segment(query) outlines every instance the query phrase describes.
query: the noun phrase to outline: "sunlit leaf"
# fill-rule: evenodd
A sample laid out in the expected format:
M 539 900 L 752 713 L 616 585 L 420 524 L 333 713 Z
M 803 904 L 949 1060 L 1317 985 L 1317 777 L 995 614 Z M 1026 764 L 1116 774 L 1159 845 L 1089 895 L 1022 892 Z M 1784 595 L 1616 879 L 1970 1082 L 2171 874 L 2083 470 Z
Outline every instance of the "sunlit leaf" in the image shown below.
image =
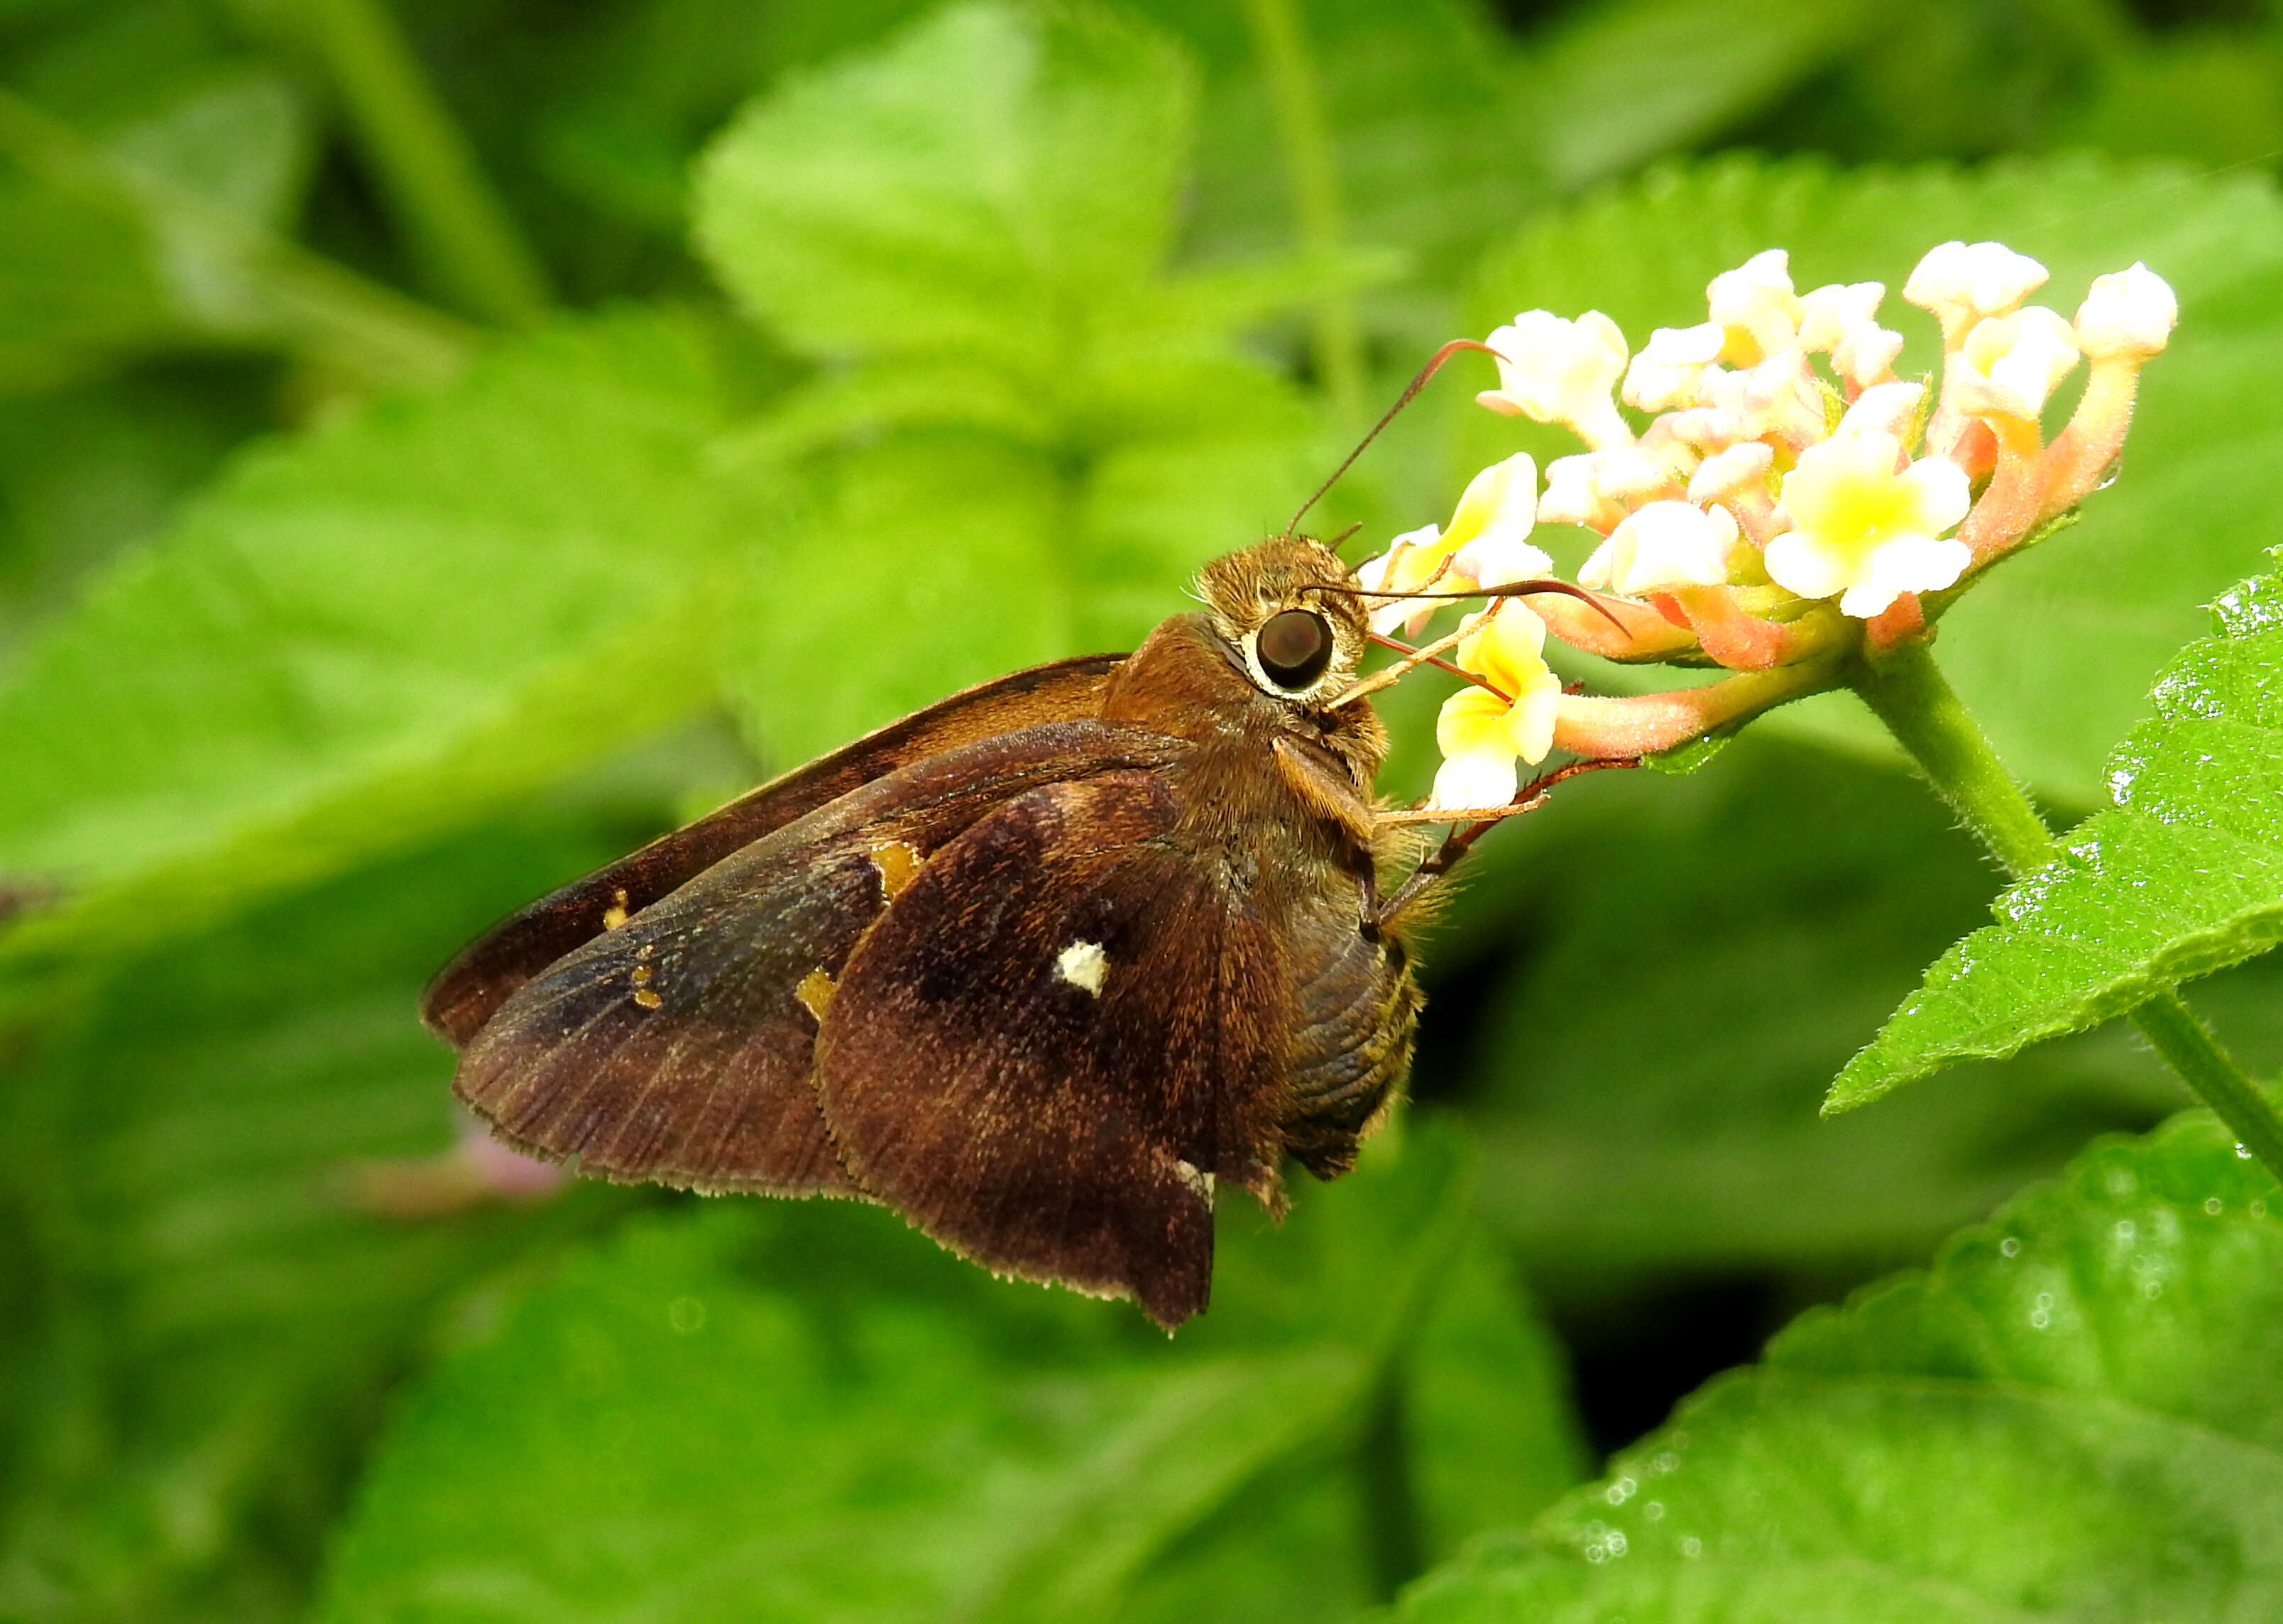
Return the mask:
M 539 338 L 503 351 L 448 395 L 385 402 L 323 432 L 254 452 L 165 540 L 120 562 L 27 649 L 0 694 L 0 874 L 64 888 L 62 905 L 16 927 L 17 954 L 75 952 L 90 939 L 142 940 L 282 885 L 319 876 L 468 817 L 474 807 L 547 781 L 696 707 L 711 691 L 715 601 L 762 524 L 705 477 L 702 453 L 723 411 L 699 335 L 670 321 L 630 318 Z
M 2134 728 L 2110 759 L 2106 778 L 2113 804 L 2071 830 L 2061 858 L 1998 899 L 1999 921 L 1967 935 L 1928 971 L 1924 983 L 1832 1084 L 1829 1109 L 1851 1107 L 1959 1059 L 2007 1055 L 2038 1039 L 2085 1028 L 2122 1014 L 2176 984 L 2269 951 L 2283 937 L 2283 574 L 2264 573 L 2222 595 L 2214 606 L 2215 634 L 2189 645 L 2155 682 L 2154 719 Z
M 2274 1180 L 2200 1113 L 2139 1141 L 2107 1143 L 1948 1246 L 1930 1272 L 1867 1288 L 1843 1309 L 1814 1312 L 1775 1340 L 1764 1364 L 1722 1378 L 1537 1524 L 1531 1535 L 1484 1545 L 1415 1588 L 1401 1612 L 1406 1620 L 1730 1624 L 1815 1618 L 1977 1624 L 2027 1618 L 2236 1621 L 2282 1609 L 2283 1398 L 2271 1355 L 2272 1328 L 2283 1309 L 2283 1204 Z
M 1048 24 L 1009 6 L 977 3 L 941 11 L 878 52 L 804 78 L 754 105 L 709 152 L 697 204 L 700 239 L 725 282 L 786 338 L 820 353 L 969 352 L 1043 374 L 1090 319 L 1149 277 L 1170 247 L 1175 185 L 1185 154 L 1190 90 L 1183 64 L 1163 39 L 1080 11 Z
M 975 3 L 942 10 L 877 49 L 801 77 L 758 100 L 709 151 L 697 193 L 699 240 L 723 281 L 780 339 L 830 365 L 724 449 L 762 464 L 798 459 L 810 474 L 811 501 L 791 518 L 784 568 L 757 586 L 750 635 L 736 643 L 740 699 L 772 756 L 795 760 L 963 684 L 1062 655 L 1127 646 L 1180 604 L 1180 583 L 1198 563 L 1276 528 L 1306 488 L 1309 416 L 1296 391 L 1237 352 L 1236 330 L 1271 307 L 1357 275 L 1356 262 L 1290 263 L 1179 281 L 1166 273 L 1188 144 L 1191 69 L 1164 37 L 1085 7 L 1040 12 Z

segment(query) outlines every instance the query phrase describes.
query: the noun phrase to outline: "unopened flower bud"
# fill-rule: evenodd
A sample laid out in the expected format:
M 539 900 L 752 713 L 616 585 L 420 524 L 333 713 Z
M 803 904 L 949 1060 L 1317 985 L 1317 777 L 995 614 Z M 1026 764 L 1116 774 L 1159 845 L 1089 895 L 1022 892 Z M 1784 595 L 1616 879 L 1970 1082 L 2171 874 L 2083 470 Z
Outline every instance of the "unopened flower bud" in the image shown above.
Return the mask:
M 1827 284 L 1802 297 L 1799 336 L 1802 348 L 1830 354 L 1834 371 L 1856 392 L 1867 389 L 1891 378 L 1893 363 L 1904 346 L 1904 336 L 1882 327 L 1875 317 L 1885 290 L 1882 284 L 1869 282 L 1852 284 Z
M 2099 359 L 2113 355 L 2150 356 L 2163 350 L 2178 316 L 2178 300 L 2166 281 L 2138 261 L 2125 271 L 2097 276 L 2078 312 L 2075 328 L 2075 342 L 2088 357 Z
M 2040 263 L 1993 241 L 1968 245 L 1954 239 L 1927 253 L 1906 282 L 1902 295 L 1906 301 L 1934 314 L 1942 324 L 1946 348 L 1952 348 L 1975 321 L 2012 313 L 2030 293 L 2046 281 L 2049 273 Z

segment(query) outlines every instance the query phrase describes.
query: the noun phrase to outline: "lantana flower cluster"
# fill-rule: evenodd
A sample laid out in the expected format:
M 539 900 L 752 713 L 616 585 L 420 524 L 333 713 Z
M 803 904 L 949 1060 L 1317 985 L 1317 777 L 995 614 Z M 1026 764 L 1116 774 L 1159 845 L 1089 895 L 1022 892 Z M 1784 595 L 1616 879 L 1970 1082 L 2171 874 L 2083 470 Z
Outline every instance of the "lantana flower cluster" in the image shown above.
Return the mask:
M 1849 664 L 1917 636 L 1980 571 L 2042 534 L 2100 483 L 2120 453 L 2142 363 L 2164 347 L 2178 315 L 2173 291 L 2143 264 L 2095 279 L 2072 320 L 2025 300 L 2048 280 L 2045 267 L 1999 243 L 1949 242 L 1925 255 L 1901 294 L 1939 322 L 1944 360 L 1936 380 L 1897 377 L 1904 336 L 1881 324 L 1885 286 L 1869 282 L 1795 291 L 1785 251 L 1773 248 L 1711 280 L 1703 323 L 1657 330 L 1637 353 L 1608 315 L 1525 312 L 1488 336 L 1500 382 L 1477 400 L 1494 412 L 1568 427 L 1586 449 L 1539 468 L 1523 454 L 1492 465 L 1470 482 L 1449 524 L 1410 531 L 1358 571 L 1363 586 L 1388 592 L 1469 593 L 1547 576 L 1552 560 L 1531 538 L 1539 524 L 1581 524 L 1602 538 L 1578 574 L 1578 594 L 1499 598 L 1462 622 L 1453 660 L 1471 682 L 1444 704 L 1437 732 L 1444 759 L 1429 807 L 1457 811 L 1500 807 L 1515 796 L 1520 770 L 1557 749 L 1609 760 L 1668 750 L 1844 678 Z M 1548 633 L 1606 658 L 1726 667 L 1728 679 L 1671 693 L 1605 699 L 1566 693 L 1542 653 Z M 1375 630 L 1422 629 L 1435 600 L 1373 599 Z M 2049 442 L 2042 423 L 2046 404 L 2081 364 L 2086 370 L 2075 413 Z

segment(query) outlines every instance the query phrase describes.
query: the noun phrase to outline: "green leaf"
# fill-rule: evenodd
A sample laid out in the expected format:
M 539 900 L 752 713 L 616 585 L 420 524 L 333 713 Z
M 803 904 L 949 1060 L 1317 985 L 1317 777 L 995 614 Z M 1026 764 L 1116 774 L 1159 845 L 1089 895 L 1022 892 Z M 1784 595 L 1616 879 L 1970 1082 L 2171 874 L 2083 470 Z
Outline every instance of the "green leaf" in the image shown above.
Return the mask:
M 1375 316 L 1413 346 L 1391 370 L 1404 377 L 1448 331 L 1452 270 L 1558 194 L 1607 179 L 1662 152 L 1687 148 L 1715 137 L 1805 79 L 1876 15 L 1875 8 L 1819 0 L 1758 0 L 1711 11 L 1682 0 L 1639 0 L 1569 10 L 1517 41 L 1507 19 L 1476 0 L 1418 0 L 1398 7 L 1367 0 L 1312 0 L 1303 13 L 1337 157 L 1342 208 L 1353 240 L 1406 249 L 1416 275 L 1400 292 L 1375 302 Z M 1272 101 L 1259 74 L 1253 39 L 1240 16 L 1213 0 L 1152 0 L 1142 9 L 1200 50 L 1208 64 L 1193 242 L 1200 257 L 1274 252 L 1292 240 L 1292 211 Z
M 311 139 L 292 94 L 268 74 L 241 72 L 199 81 L 104 140 L 85 135 L 12 90 L 0 87 L 0 224 L 12 250 L 0 270 L 0 391 L 29 392 L 113 366 L 143 352 L 222 346 L 292 351 L 362 386 L 428 385 L 451 378 L 465 361 L 471 336 L 456 322 L 271 231 L 265 215 L 284 208 L 311 158 Z
M 1043 381 L 1079 327 L 1141 284 L 1171 247 L 1173 197 L 1187 145 L 1191 89 L 1184 64 L 1161 37 L 1075 9 L 1048 23 L 1009 5 L 977 4 L 952 7 L 900 35 L 882 52 L 799 81 L 747 111 L 708 153 L 698 182 L 697 239 L 730 289 L 795 346 L 815 354 L 967 353 L 988 357 Z
M 0 1374 L 0 1609 L 10 1618 L 294 1617 L 392 1383 L 436 1341 L 440 1308 L 481 1325 L 495 1282 L 644 1198 L 588 1185 L 535 1210 L 480 1206 L 417 1218 L 386 1216 L 359 1206 L 360 1170 L 440 1153 L 453 1142 L 449 1055 L 414 1020 L 420 988 L 445 955 L 492 917 L 607 856 L 645 830 L 583 811 L 519 820 L 320 888 L 119 969 L 35 1061 L 11 1065 L 0 1099 L 0 1208 L 21 1222 L 8 1336 L 23 1346 Z
M 711 693 L 716 604 L 740 542 L 726 486 L 706 478 L 702 454 L 724 410 L 698 331 L 668 320 L 632 317 L 547 335 L 503 349 L 446 395 L 383 401 L 347 423 L 252 454 L 163 540 L 100 576 L 75 610 L 48 626 L 0 690 L 0 873 L 65 887 L 63 905 L 16 925 L 6 951 L 24 960 L 148 940 L 278 888 L 325 875 L 453 824 L 692 711 Z
M 1851 43 L 1882 16 L 1877 7 L 1857 0 L 1753 0 L 1711 8 L 1686 0 L 1622 0 L 1574 14 L 1531 54 L 1529 101 L 1550 183 L 1565 192 L 1617 175 L 1664 152 L 1681 149 L 1766 105 Z
M 1169 1345 L 1128 1309 L 989 1280 L 873 1209 L 729 1201 L 639 1225 L 518 1308 L 495 1339 L 448 1364 L 416 1401 L 377 1468 L 331 1575 L 323 1618 L 348 1620 L 440 1610 L 484 1619 L 614 1617 L 636 1600 L 662 1618 L 771 1617 L 1041 1619 L 1099 1616 L 1139 1581 L 1138 1603 L 1190 1592 L 1180 1573 L 1215 1566 L 1212 1542 L 1181 1543 L 1279 1460 L 1341 1443 L 1399 1348 L 1453 1382 L 1454 1363 L 1518 1355 L 1508 1392 L 1485 1405 L 1490 1436 L 1567 1457 L 1568 1435 L 1543 1416 L 1506 1420 L 1516 1403 L 1549 1405 L 1554 1384 L 1523 1363 L 1532 1344 L 1479 1300 L 1439 1323 L 1430 1312 L 1440 1273 L 1464 1237 L 1465 1183 L 1447 1135 L 1413 1133 L 1403 1156 L 1306 1198 L 1283 1230 L 1230 1214 L 1212 1312 Z M 1285 1588 L 1312 1566 L 1320 1597 L 1356 1582 L 1352 1524 L 1332 1519 L 1304 1550 L 1276 1555 Z M 1438 1491 L 1433 1504 L 1459 1526 L 1496 1496 Z M 1524 1483 L 1547 1483 L 1547 1464 L 1522 1460 Z M 1274 1573 L 1247 1581 L 1254 1597 L 1280 1588 Z M 1457 1448 L 1438 1425 L 1434 1450 Z
M 0 668 L 12 661 L 33 624 L 66 607 L 84 575 L 126 547 L 158 534 L 184 496 L 209 478 L 239 442 L 265 427 L 268 404 L 261 377 L 246 369 L 210 366 L 191 370 L 145 371 L 96 381 L 32 399 L 0 402 L 0 486 L 7 494 L 0 513 Z
M 2267 407 L 2274 369 L 2283 363 L 2283 211 L 2268 180 L 2073 159 L 2014 163 L 1969 175 L 1949 170 L 1837 172 L 1819 166 L 1731 159 L 1669 171 L 1593 199 L 1528 231 L 1485 263 L 1471 307 L 1476 332 L 1526 307 L 1609 312 L 1639 346 L 1654 328 L 1701 321 L 1709 278 L 1767 246 L 1787 246 L 1798 287 L 1872 278 L 1897 290 L 1924 250 L 1949 238 L 1999 238 L 2045 263 L 2053 277 L 2038 298 L 2071 312 L 2094 275 L 2145 260 L 2178 291 L 2183 315 L 2171 348 L 2148 367 L 2119 480 L 2085 502 L 2082 522 L 1982 583 L 1943 622 L 1944 666 L 2006 760 L 2043 794 L 2086 806 L 2098 803 L 2103 755 L 2140 711 L 2148 680 L 2200 626 L 2199 606 L 2254 566 L 2269 541 L 2263 516 L 2283 501 L 2283 429 Z M 1891 750 L 1852 698 L 1837 695 L 1777 712 L 1768 724 L 1852 750 Z M 1544 458 L 1577 449 L 1558 431 L 1522 433 L 1469 407 L 1466 465 L 1481 466 L 1524 443 Z M 1933 369 L 1939 357 L 1933 322 L 1890 292 L 1884 319 L 1912 340 L 1898 367 L 1906 375 Z M 1575 543 L 1559 556 L 1572 565 L 1584 555 Z
M 1184 279 L 1165 273 L 1188 143 L 1191 70 L 1168 41 L 1103 12 L 976 4 L 941 11 L 879 49 L 797 79 L 757 101 L 710 150 L 697 187 L 698 239 L 722 279 L 758 320 L 824 369 L 725 446 L 724 457 L 801 467 L 809 482 L 781 562 L 754 583 L 746 633 L 734 648 L 739 699 L 773 757 L 795 761 L 964 684 L 1064 655 L 1129 645 L 1176 606 L 1180 579 L 1203 560 L 1272 530 L 1307 486 L 1310 416 L 1294 390 L 1238 351 L 1236 331 L 1273 306 L 1361 275 L 1366 260 L 1229 268 Z
M 2283 938 L 2283 571 L 2259 575 L 2222 595 L 2213 607 L 2214 635 L 2189 644 L 2154 684 L 2155 718 L 2134 728 L 2109 760 L 2107 779 L 2113 806 L 2083 821 L 2067 837 L 2062 856 L 1997 900 L 1999 921 L 1967 935 L 1928 971 L 1923 985 L 1833 1083 L 1827 1109 L 1848 1109 L 1961 1058 L 2008 1056 L 2033 1041 L 2100 1023 L 2181 983 L 2265 952 Z
M 2179 1103 L 2178 1084 L 2123 1032 L 2101 1033 L 2009 1062 L 2004 1073 L 1967 1068 L 1860 1117 L 1819 1122 L 1815 1109 L 1833 1074 L 1944 944 L 1986 917 L 1992 877 L 1986 858 L 1936 800 L 1905 776 L 1807 747 L 1749 735 L 1688 780 L 1610 774 L 1563 788 L 1545 810 L 1482 843 L 1444 933 L 1422 955 L 1432 972 L 1483 975 L 1480 1024 L 1469 1032 L 1455 1022 L 1460 1001 L 1430 1002 L 1418 1084 L 1433 1097 L 1459 1087 L 1483 1141 L 1484 1214 L 1556 1301 L 1599 1300 L 1687 1271 L 1827 1281 L 1863 1276 L 1917 1256 L 2032 1178 L 2049 1176 L 2095 1131 L 2147 1127 Z M 2248 966 L 2237 1004 L 2275 1006 L 2269 1019 L 2229 1022 L 2255 1049 L 2283 1037 L 2278 975 Z
M 1774 1342 L 1764 1364 L 1721 1378 L 1522 1537 L 1484 1544 L 1414 1589 L 1400 1615 L 1418 1624 L 1503 1620 L 1751 1624 L 1810 1618 L 1983 1624 L 2034 1619 L 2231 1620 L 2273 1616 L 2283 1605 L 2283 1390 L 2272 1356 L 2272 1328 L 2283 1309 L 2283 1192 L 2205 1115 L 2195 1113 L 2139 1141 L 2107 1143 L 2080 1158 L 2060 1184 L 2034 1190 L 1947 1245 L 1931 1271 L 1867 1288 L 1843 1309 L 1813 1311 Z
M 2273 39 L 2238 31 L 2169 30 L 2156 37 L 2139 39 L 2106 62 L 2090 98 L 2060 120 L 2060 135 L 2068 142 L 2123 154 L 2172 157 L 2215 167 L 2259 160 L 2283 141 L 2283 70 Z
M 224 346 L 292 349 L 357 382 L 432 382 L 449 375 L 464 360 L 467 336 L 451 322 L 293 245 L 280 234 L 296 211 L 317 153 L 317 134 L 302 97 L 288 79 L 249 57 L 221 54 L 203 29 L 168 29 L 161 5 L 104 17 L 71 34 L 28 74 L 28 95 L 0 89 L 0 227 L 12 249 L 0 270 L 0 390 L 24 392 L 113 366 L 141 353 Z

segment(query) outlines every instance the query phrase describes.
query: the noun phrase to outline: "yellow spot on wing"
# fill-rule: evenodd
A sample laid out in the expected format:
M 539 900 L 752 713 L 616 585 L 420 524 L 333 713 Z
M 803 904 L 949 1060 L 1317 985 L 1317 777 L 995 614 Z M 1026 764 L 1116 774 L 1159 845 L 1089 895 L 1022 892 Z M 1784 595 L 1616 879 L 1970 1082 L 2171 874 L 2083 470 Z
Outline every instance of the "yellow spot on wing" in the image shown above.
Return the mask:
M 654 1009 L 659 1007 L 663 1001 L 660 994 L 655 991 L 646 987 L 638 987 L 633 993 L 634 1001 L 639 1006 L 647 1009 Z
M 794 991 L 796 998 L 821 1025 L 835 990 L 834 980 L 820 967 L 806 975 Z
M 917 874 L 923 861 L 916 848 L 908 843 L 898 840 L 884 840 L 870 844 L 871 860 L 880 878 L 884 901 L 892 901 Z
M 615 930 L 626 923 L 630 914 L 628 892 L 623 887 L 613 890 L 614 901 L 604 913 L 603 922 L 604 930 Z

